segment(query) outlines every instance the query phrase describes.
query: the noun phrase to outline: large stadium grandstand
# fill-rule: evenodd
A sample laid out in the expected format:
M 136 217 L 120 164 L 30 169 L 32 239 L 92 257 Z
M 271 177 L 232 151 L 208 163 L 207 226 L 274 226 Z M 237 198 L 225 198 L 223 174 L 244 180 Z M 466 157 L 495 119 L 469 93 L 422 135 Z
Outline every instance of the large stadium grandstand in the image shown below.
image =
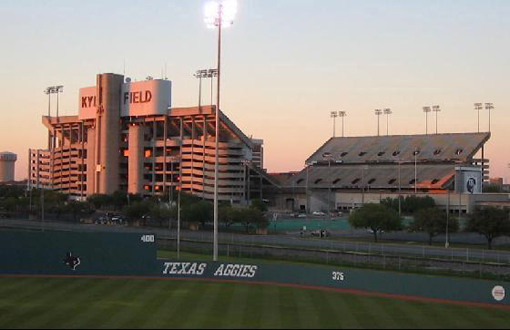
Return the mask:
M 491 133 L 461 133 L 455 134 L 386 136 L 365 137 L 331 138 L 307 159 L 305 169 L 291 176 L 283 182 L 277 202 L 280 209 L 305 212 L 328 212 L 355 209 L 366 203 L 379 202 L 383 199 L 411 195 L 428 195 L 433 197 L 438 205 L 446 207 L 449 199 L 452 212 L 468 213 L 479 203 L 489 200 L 496 201 L 509 196 L 483 195 L 483 183 L 489 179 L 489 160 L 484 157 L 484 147 L 491 137 Z M 452 199 L 451 194 L 457 195 Z

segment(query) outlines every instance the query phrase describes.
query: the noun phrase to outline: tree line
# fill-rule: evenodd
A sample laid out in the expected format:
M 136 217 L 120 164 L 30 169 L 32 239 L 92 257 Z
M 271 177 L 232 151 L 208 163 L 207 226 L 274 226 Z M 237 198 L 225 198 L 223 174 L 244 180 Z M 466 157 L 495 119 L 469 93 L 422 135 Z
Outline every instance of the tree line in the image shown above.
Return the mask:
M 432 198 L 428 197 L 421 197 L 412 196 L 402 199 L 400 207 L 403 213 L 413 216 L 413 220 L 409 225 L 407 229 L 411 232 L 420 232 L 427 233 L 429 240 L 429 245 L 433 245 L 433 239 L 441 234 L 452 233 L 456 233 L 461 230 L 458 218 L 454 217 L 448 217 L 446 211 L 438 208 Z M 378 204 L 367 204 L 352 213 L 349 218 L 349 222 L 352 227 L 367 229 L 373 234 L 375 242 L 378 241 L 380 233 L 384 232 L 399 231 L 403 230 L 404 226 L 398 212 L 399 208 L 398 203 L 398 199 L 387 199 Z M 506 236 L 510 236 L 510 214 L 508 209 L 501 209 L 494 207 L 477 207 L 468 217 L 464 231 L 467 232 L 477 233 L 484 236 L 487 242 L 488 249 L 492 249 L 495 238 Z
M 34 189 L 30 192 L 23 187 L 15 186 L 0 186 L 0 215 L 11 217 L 24 217 L 28 215 L 40 217 L 42 213 L 43 203 L 46 217 L 51 217 L 57 220 L 70 219 L 74 221 L 84 218 L 93 216 L 95 212 L 102 213 L 121 214 L 127 218 L 128 222 L 140 222 L 144 226 L 148 225 L 169 226 L 171 221 L 177 221 L 178 215 L 178 193 L 167 191 L 163 196 L 146 198 L 140 195 L 129 194 L 122 191 L 118 191 L 110 195 L 100 194 L 89 196 L 86 201 L 77 201 L 72 199 L 67 195 L 48 190 L 44 190 L 44 204 L 42 190 Z M 233 206 L 228 203 L 220 203 L 219 220 L 227 228 L 237 224 L 243 226 L 247 232 L 254 229 L 267 228 L 269 222 L 266 218 L 267 206 L 260 200 L 254 200 L 250 207 Z M 182 192 L 181 197 L 181 221 L 191 223 L 198 223 L 204 228 L 213 221 L 213 204 L 205 199 Z

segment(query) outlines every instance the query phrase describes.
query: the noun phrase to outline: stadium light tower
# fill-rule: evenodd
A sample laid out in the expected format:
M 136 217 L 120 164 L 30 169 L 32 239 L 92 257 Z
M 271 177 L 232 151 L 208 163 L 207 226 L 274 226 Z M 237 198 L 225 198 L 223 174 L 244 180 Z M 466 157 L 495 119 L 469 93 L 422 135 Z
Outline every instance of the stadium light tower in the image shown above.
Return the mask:
M 481 103 L 475 103 L 475 109 L 478 113 L 478 133 L 480 133 L 480 111 L 483 110 L 483 104 Z
M 47 87 L 44 91 L 45 94 L 48 95 L 48 117 L 51 117 L 51 95 L 53 94 L 57 94 L 57 118 L 59 115 L 59 96 L 58 94 L 63 92 L 64 86 L 58 85 L 60 86 L 53 86 Z
M 199 98 L 198 103 L 199 109 L 201 109 L 202 103 L 202 80 L 207 77 L 208 70 L 197 70 L 193 77 L 197 78 L 199 81 Z
M 218 215 L 219 209 L 218 200 L 218 196 L 219 157 L 219 124 L 221 73 L 221 56 L 222 34 L 222 29 L 233 25 L 234 19 L 237 12 L 237 0 L 221 0 L 208 2 L 205 7 L 205 22 L 208 28 L 218 28 L 218 44 L 217 77 L 217 99 L 215 117 L 215 162 L 214 197 L 214 224 L 213 261 L 218 261 Z
M 336 111 L 332 111 L 330 115 L 333 121 L 333 138 L 337 137 L 336 136 L 336 120 L 339 116 L 338 112 Z
M 380 136 L 380 117 L 383 113 L 383 110 L 379 109 L 377 109 L 375 110 L 375 114 L 377 117 L 377 136 Z
M 433 111 L 435 112 L 436 120 L 436 136 L 438 133 L 438 113 L 441 112 L 441 107 L 438 105 L 434 106 L 433 107 Z
M 340 118 L 341 116 L 342 120 L 342 138 L 346 137 L 345 136 L 344 127 L 345 129 L 344 125 L 344 122 L 345 118 L 347 115 L 348 114 L 344 111 L 339 111 L 338 114 Z
M 489 111 L 489 132 L 491 132 L 491 110 L 494 110 L 494 106 L 493 103 L 486 103 L 485 105 L 485 109 Z
M 386 115 L 387 123 L 387 136 L 389 136 L 389 116 L 393 113 L 391 109 L 390 108 L 386 108 L 385 110 L 384 108 L 384 114 Z
M 428 107 L 423 107 L 423 111 L 426 115 L 426 135 L 428 135 L 428 114 L 433 111 L 432 110 L 431 107 L 430 107 L 426 106 Z

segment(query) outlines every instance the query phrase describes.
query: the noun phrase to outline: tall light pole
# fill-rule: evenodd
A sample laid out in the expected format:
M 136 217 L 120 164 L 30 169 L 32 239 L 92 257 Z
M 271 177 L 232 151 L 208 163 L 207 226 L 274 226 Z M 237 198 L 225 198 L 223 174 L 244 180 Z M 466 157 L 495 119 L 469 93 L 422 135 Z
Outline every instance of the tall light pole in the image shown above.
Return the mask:
M 385 109 L 384 110 L 384 114 L 385 114 L 387 118 L 386 117 L 387 121 L 387 136 L 389 136 L 389 117 L 392 113 L 392 110 L 388 108 L 387 108 Z
M 214 82 L 214 78 L 217 78 L 218 72 L 218 70 L 216 69 L 210 69 L 208 70 L 207 71 L 207 78 L 211 79 L 210 80 L 210 88 L 211 86 L 210 94 L 211 92 L 210 99 L 211 99 L 210 102 L 212 108 L 213 102 L 213 92 Z
M 57 117 L 59 117 L 59 94 L 62 93 L 63 93 L 64 87 L 65 86 L 60 85 L 58 86 L 53 86 L 47 87 L 44 91 L 45 94 L 48 95 L 48 117 L 51 117 L 51 95 L 53 94 L 57 94 Z
M 483 110 L 483 104 L 481 103 L 475 103 L 475 109 L 478 113 L 478 133 L 480 133 L 480 111 Z
M 331 162 L 333 159 L 333 155 L 329 152 L 327 152 L 323 154 L 323 158 L 328 160 L 328 170 L 332 169 L 331 168 Z M 332 188 L 332 184 L 331 182 L 329 186 L 328 197 L 328 207 L 329 217 L 331 214 L 331 200 Z M 335 201 L 335 209 L 336 207 L 336 199 Z
M 344 122 L 345 118 L 347 115 L 348 114 L 344 111 L 339 111 L 338 114 L 340 118 L 341 116 L 342 120 L 342 138 L 346 137 L 345 136 L 344 127 L 345 129 L 344 125 Z
M 336 120 L 339 116 L 337 111 L 332 111 L 330 114 L 331 119 L 332 117 L 333 123 L 333 138 L 336 138 Z
M 368 165 L 364 165 L 361 167 L 362 173 L 362 180 L 361 184 L 362 188 L 362 208 L 365 204 L 365 170 L 367 170 L 369 169 Z
M 47 95 L 48 95 L 48 117 L 51 117 L 51 94 L 53 94 L 53 91 L 54 87 L 49 87 L 45 89 L 44 93 Z
M 415 149 L 414 153 L 413 151 L 414 159 L 414 172 L 415 178 L 414 184 L 415 196 L 417 193 L 417 174 L 417 158 L 420 153 L 421 152 L 417 149 Z
M 206 78 L 207 76 L 208 70 L 197 70 L 193 77 L 197 78 L 199 81 L 199 98 L 198 103 L 199 109 L 201 109 L 202 103 L 202 79 Z
M 441 112 L 441 109 L 439 105 L 435 105 L 437 106 L 433 106 L 433 112 L 435 112 L 436 122 L 436 136 L 438 133 L 438 113 Z
M 222 34 L 222 28 L 233 25 L 234 18 L 237 12 L 237 0 L 222 0 L 220 1 L 212 1 L 206 4 L 205 11 L 205 22 L 209 28 L 218 28 L 218 44 L 217 77 L 217 99 L 215 115 L 215 162 L 214 207 L 214 223 L 213 256 L 213 261 L 218 261 L 218 211 L 219 213 L 218 197 L 219 179 L 218 181 L 219 171 L 219 121 L 220 103 L 221 71 L 221 56 Z
M 494 110 L 494 106 L 493 103 L 486 103 L 485 105 L 485 109 L 489 111 L 489 132 L 491 132 L 491 110 Z
M 431 107 L 430 107 L 426 106 L 428 107 L 423 107 L 423 111 L 426 115 L 426 135 L 428 135 L 428 114 L 433 111 L 432 110 Z
M 375 114 L 377 117 L 377 136 L 380 136 L 380 117 L 383 113 L 383 110 L 379 109 L 377 109 L 375 110 Z
M 63 93 L 64 86 L 60 86 L 62 85 L 58 86 L 53 87 L 55 88 L 55 92 L 57 95 L 57 119 L 59 116 L 59 94 L 62 93 Z

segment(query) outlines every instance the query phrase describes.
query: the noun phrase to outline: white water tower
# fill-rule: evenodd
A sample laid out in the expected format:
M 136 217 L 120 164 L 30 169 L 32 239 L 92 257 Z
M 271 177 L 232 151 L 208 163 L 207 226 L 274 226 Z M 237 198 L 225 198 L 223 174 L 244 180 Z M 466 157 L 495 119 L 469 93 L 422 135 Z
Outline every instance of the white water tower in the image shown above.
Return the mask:
M 1 152 L 0 155 L 0 183 L 11 182 L 15 180 L 15 163 L 17 159 L 17 155 L 13 153 L 9 152 Z

